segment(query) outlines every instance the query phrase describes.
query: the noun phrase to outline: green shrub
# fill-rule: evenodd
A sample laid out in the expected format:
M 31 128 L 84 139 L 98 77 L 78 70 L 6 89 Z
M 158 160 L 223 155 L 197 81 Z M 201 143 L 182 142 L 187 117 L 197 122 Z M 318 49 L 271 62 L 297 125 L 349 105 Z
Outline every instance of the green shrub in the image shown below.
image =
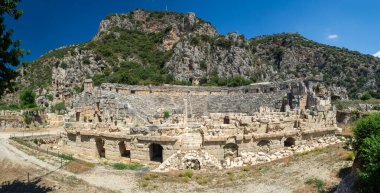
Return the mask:
M 174 81 L 173 84 L 178 85 L 191 86 L 192 84 L 192 82 L 188 81 Z
M 63 69 L 67 69 L 68 66 L 66 62 L 62 62 L 60 65 L 61 68 Z
M 322 192 L 325 185 L 325 182 L 317 178 L 310 178 L 306 180 L 305 183 L 306 184 L 313 185 L 317 188 L 318 192 Z
M 372 96 L 367 92 L 363 93 L 363 95 L 359 98 L 362 100 L 368 100 L 372 98 Z
M 369 93 L 373 98 L 380 99 L 380 92 L 369 91 Z
M 183 181 L 184 183 L 188 183 L 190 180 L 190 178 L 186 176 L 184 178 L 183 176 Z
M 52 112 L 59 114 L 61 114 L 65 113 L 66 109 L 65 104 L 64 102 L 62 102 L 55 104 L 51 109 Z
M 35 119 L 35 114 L 37 114 L 33 111 L 27 111 L 22 114 L 24 120 L 24 124 L 25 123 L 28 125 L 32 123 Z
M 49 101 L 53 101 L 53 96 L 51 95 L 46 95 L 46 97 L 47 97 Z
M 355 153 L 351 151 L 350 151 L 347 157 L 347 160 L 352 161 L 354 161 L 355 157 Z
M 84 58 L 83 60 L 83 64 L 90 64 L 90 62 L 89 58 Z
M 170 113 L 168 111 L 164 111 L 166 112 L 163 112 L 163 117 L 164 119 L 168 119 L 170 117 Z
M 209 183 L 209 178 L 205 177 L 198 177 L 196 180 L 197 183 L 201 185 L 205 185 Z
M 78 87 L 80 86 L 75 86 L 74 89 L 75 93 L 77 93 L 77 94 L 82 92 L 84 90 L 84 86 L 82 85 L 83 86 Z
M 373 111 L 374 110 L 380 111 L 380 105 L 377 105 L 373 107 Z
M 159 177 L 159 174 L 155 173 L 150 173 L 149 176 L 151 179 L 154 179 Z
M 65 160 L 71 161 L 74 160 L 73 156 L 71 155 L 61 154 L 59 154 L 56 156 Z
M 20 108 L 18 104 L 11 104 L 0 102 L 0 110 L 20 110 Z
M 29 89 L 27 89 L 23 91 L 22 92 L 20 96 L 20 107 L 23 108 L 35 108 L 37 106 L 35 102 L 35 97 L 36 97 L 35 93 L 31 90 Z
M 112 165 L 113 168 L 119 170 L 146 170 L 147 168 L 146 166 L 139 164 L 130 164 L 120 163 L 116 163 Z
M 250 80 L 248 80 L 241 76 L 235 76 L 231 78 L 220 78 L 215 74 L 203 85 L 214 86 L 223 86 L 234 87 L 248 85 L 252 83 L 252 81 Z
M 378 184 L 380 177 L 380 113 L 375 113 L 364 118 L 358 121 L 358 122 L 353 130 L 354 136 L 354 141 L 353 146 L 356 152 L 356 159 L 358 159 L 357 163 L 361 163 L 360 164 L 356 172 L 357 172 L 359 179 L 359 189 L 363 192 L 380 192 L 380 187 Z
M 179 174 L 179 177 L 185 177 L 192 178 L 193 174 L 193 171 L 191 170 L 187 170 L 183 171 L 183 172 Z
M 338 103 L 335 105 L 337 110 L 343 110 L 344 108 L 343 104 L 342 103 Z
M 141 184 L 141 186 L 145 188 L 149 186 L 149 185 L 148 181 L 144 180 Z

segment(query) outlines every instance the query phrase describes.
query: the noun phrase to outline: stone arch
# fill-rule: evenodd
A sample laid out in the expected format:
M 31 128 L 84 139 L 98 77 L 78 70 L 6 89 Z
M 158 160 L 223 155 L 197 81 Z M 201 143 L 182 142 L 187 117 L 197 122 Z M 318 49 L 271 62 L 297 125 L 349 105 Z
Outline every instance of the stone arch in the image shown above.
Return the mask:
M 261 147 L 265 146 L 269 146 L 270 145 L 270 141 L 268 140 L 262 140 L 258 142 L 257 145 Z
M 295 145 L 295 140 L 296 142 L 295 138 L 291 137 L 287 138 L 284 142 L 284 147 L 290 147 L 294 145 Z
M 130 158 L 131 154 L 130 156 L 130 150 L 127 150 L 126 146 L 125 141 L 121 141 L 118 143 L 119 147 L 120 156 L 122 157 L 126 157 Z
M 185 164 L 186 169 L 196 170 L 200 170 L 201 169 L 201 165 L 199 160 L 197 159 L 188 159 L 184 161 L 184 166 Z
M 96 145 L 99 157 L 101 158 L 105 158 L 105 150 L 104 146 L 105 142 L 102 138 L 96 138 L 95 141 L 96 141 Z
M 266 152 L 268 153 L 270 150 L 270 141 L 268 140 L 262 140 L 258 142 L 257 145 L 259 147 L 259 151 Z
M 227 144 L 223 147 L 224 151 L 224 158 L 231 157 L 229 158 L 234 158 L 238 156 L 238 145 L 234 143 L 229 143 Z
M 149 145 L 149 150 L 150 160 L 152 161 L 161 162 L 162 164 L 163 160 L 163 147 L 159 144 L 153 143 Z

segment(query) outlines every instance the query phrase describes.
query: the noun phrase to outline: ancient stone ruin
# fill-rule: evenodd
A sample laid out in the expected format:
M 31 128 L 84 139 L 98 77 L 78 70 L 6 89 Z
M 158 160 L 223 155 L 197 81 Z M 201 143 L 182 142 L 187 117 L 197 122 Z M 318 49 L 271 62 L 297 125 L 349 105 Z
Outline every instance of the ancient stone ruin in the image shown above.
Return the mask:
M 90 80 L 86 80 L 83 92 L 73 100 L 71 105 L 72 109 L 65 117 L 65 127 L 66 135 L 61 142 L 63 152 L 88 160 L 95 160 L 102 158 L 117 161 L 125 159 L 146 163 L 156 162 L 161 164 L 156 170 L 163 171 L 174 169 L 193 169 L 226 168 L 257 164 L 288 156 L 298 152 L 308 151 L 314 148 L 340 142 L 334 135 L 340 130 L 336 125 L 336 110 L 331 104 L 330 92 L 318 81 L 290 81 L 278 83 L 262 83 L 232 88 L 226 87 L 175 86 L 171 85 L 157 86 L 138 86 L 114 84 L 103 84 L 99 87 L 94 87 Z

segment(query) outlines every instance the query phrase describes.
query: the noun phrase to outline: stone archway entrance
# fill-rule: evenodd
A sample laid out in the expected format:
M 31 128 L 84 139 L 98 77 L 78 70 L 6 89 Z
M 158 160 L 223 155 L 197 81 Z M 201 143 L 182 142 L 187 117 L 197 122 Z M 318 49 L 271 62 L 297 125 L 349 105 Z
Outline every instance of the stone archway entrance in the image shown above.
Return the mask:
M 127 150 L 126 146 L 124 141 L 121 141 L 117 144 L 119 145 L 119 149 L 120 155 L 121 157 L 125 157 L 130 158 L 130 150 Z
M 270 149 L 270 141 L 268 140 L 262 140 L 258 142 L 257 145 L 259 147 L 259 151 L 260 151 L 268 153 Z
M 163 160 L 163 148 L 160 144 L 156 144 L 154 143 L 149 145 L 149 150 L 150 160 L 152 161 L 161 162 L 162 164 Z
M 184 161 L 184 166 L 185 164 L 186 169 L 196 170 L 200 170 L 201 169 L 201 165 L 198 159 L 189 159 Z
M 284 147 L 290 147 L 294 145 L 295 145 L 295 139 L 292 137 L 287 138 L 284 142 Z
M 238 157 L 238 145 L 234 143 L 230 143 L 226 144 L 223 148 L 224 150 L 224 158 L 233 158 Z
M 96 138 L 95 141 L 96 141 L 96 145 L 99 157 L 101 158 L 105 158 L 105 150 L 104 146 L 105 142 L 104 140 L 100 138 Z

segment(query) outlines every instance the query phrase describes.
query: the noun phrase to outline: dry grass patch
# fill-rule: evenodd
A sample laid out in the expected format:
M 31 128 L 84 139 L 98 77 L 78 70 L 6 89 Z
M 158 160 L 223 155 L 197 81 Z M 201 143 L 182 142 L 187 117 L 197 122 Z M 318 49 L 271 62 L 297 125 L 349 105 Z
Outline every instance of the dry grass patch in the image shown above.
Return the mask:
M 79 174 L 90 170 L 94 168 L 95 166 L 95 164 L 82 161 L 76 160 L 74 160 L 69 162 L 65 165 L 65 169 L 73 173 Z

